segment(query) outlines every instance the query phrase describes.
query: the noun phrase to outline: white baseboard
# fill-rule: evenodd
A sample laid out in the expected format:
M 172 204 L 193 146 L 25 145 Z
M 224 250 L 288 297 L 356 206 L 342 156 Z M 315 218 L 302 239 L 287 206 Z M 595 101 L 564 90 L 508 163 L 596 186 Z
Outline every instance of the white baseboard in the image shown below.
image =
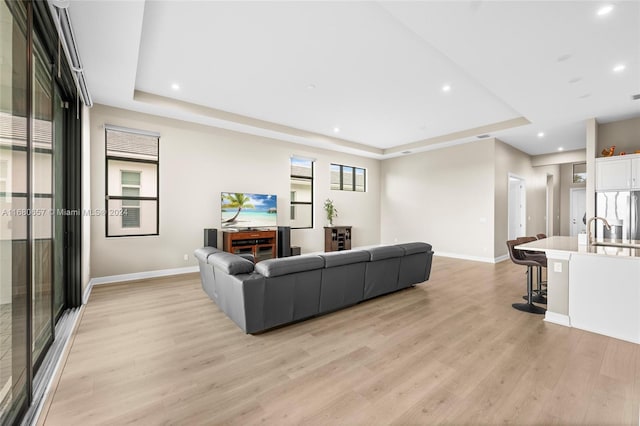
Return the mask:
M 449 253 L 436 251 L 434 254 L 436 256 L 446 257 L 460 259 L 464 260 L 477 261 L 487 263 L 498 263 L 507 259 L 508 259 L 508 255 L 504 255 L 496 258 L 475 256 L 463 255 L 455 253 Z
M 200 267 L 196 266 L 190 266 L 188 267 L 167 269 L 161 270 L 149 271 L 125 274 L 91 278 L 85 289 L 83 297 L 83 303 L 86 304 L 92 289 L 96 285 L 108 284 L 113 283 L 130 281 L 176 275 L 198 272 Z
M 545 316 L 544 321 L 564 326 L 568 327 L 572 327 L 570 320 L 570 317 L 567 315 L 551 312 L 547 310 L 545 314 Z
M 635 336 L 631 336 L 628 334 L 620 334 L 613 330 L 609 329 L 605 329 L 598 327 L 594 327 L 590 324 L 584 324 L 572 322 L 572 327 L 594 333 L 606 336 L 625 341 L 637 344 L 640 344 L 640 340 Z
M 495 258 L 494 259 L 494 263 L 499 263 L 510 259 L 508 254 L 504 254 L 506 255 L 499 256 Z

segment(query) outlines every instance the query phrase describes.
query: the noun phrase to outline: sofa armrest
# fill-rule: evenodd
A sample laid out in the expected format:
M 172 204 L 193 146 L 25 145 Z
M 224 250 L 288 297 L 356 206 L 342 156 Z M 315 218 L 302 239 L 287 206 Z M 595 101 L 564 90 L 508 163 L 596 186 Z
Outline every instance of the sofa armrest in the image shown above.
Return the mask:
M 403 249 L 405 253 L 403 254 L 408 255 L 420 253 L 431 252 L 432 250 L 432 245 L 427 243 L 421 242 L 412 242 L 408 243 L 398 244 L 395 246 Z
M 199 248 L 194 251 L 194 256 L 198 261 L 206 263 L 209 256 L 216 253 L 220 253 L 221 251 L 216 248 L 210 247 L 202 247 L 204 248 Z
M 252 254 L 246 253 L 241 253 L 243 254 L 238 254 L 236 255 L 250 261 L 255 264 L 255 258 Z
M 213 264 L 214 268 L 221 269 L 224 273 L 232 275 L 245 274 L 250 273 L 254 271 L 254 263 L 249 260 L 233 254 L 225 252 L 220 252 L 209 256 L 208 263 Z

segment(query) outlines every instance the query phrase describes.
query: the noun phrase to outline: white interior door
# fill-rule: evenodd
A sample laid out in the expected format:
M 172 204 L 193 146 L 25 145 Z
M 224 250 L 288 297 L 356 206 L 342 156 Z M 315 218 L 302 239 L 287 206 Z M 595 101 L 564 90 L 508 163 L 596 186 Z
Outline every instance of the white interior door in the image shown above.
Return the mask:
M 585 218 L 586 210 L 586 188 L 570 188 L 570 236 L 575 236 L 582 231 L 586 231 L 586 226 L 583 220 Z
M 511 175 L 510 174 L 509 179 L 508 208 L 508 236 L 509 240 L 526 235 L 526 189 L 524 179 Z
M 546 222 L 546 235 L 550 236 L 554 235 L 554 211 L 555 207 L 554 204 L 554 176 L 550 174 L 547 175 L 546 192 L 546 214 L 545 218 Z

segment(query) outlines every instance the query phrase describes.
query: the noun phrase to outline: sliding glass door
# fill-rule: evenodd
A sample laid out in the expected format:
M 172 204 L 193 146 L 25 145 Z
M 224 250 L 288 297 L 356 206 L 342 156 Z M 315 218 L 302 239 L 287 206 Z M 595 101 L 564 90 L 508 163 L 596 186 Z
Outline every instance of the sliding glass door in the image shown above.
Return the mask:
M 4 1 L 0 3 L 0 321 L 0 424 L 10 423 L 27 406 L 30 381 L 30 361 L 27 357 L 29 335 L 28 330 L 29 302 L 29 269 L 28 218 L 26 211 L 28 196 L 27 126 L 28 112 L 27 32 L 26 10 L 17 2 L 12 3 L 12 10 Z
M 53 86 L 51 71 L 38 38 L 34 36 L 32 59 L 32 98 L 30 163 L 31 167 L 30 215 L 31 227 L 32 323 L 32 363 L 38 366 L 42 355 L 53 339 L 53 218 L 55 214 L 53 207 Z
M 78 104 L 65 101 L 73 96 L 71 74 L 61 58 L 56 36 L 49 16 L 46 2 L 0 0 L 0 424 L 11 424 L 18 421 L 32 401 L 34 380 L 55 337 L 55 323 L 65 309 L 80 305 L 80 235 L 79 230 L 80 216 L 67 216 L 64 211 L 79 210 L 80 132 Z

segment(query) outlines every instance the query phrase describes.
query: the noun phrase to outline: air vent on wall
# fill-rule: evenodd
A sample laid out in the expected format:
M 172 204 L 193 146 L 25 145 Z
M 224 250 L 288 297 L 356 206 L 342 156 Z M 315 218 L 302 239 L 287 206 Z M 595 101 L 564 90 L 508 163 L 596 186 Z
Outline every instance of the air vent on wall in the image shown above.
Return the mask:
M 632 100 L 640 100 L 640 94 L 635 94 L 637 95 L 632 95 Z
M 483 135 L 478 135 L 477 138 L 481 139 L 490 137 L 490 135 L 488 134 L 481 134 Z

